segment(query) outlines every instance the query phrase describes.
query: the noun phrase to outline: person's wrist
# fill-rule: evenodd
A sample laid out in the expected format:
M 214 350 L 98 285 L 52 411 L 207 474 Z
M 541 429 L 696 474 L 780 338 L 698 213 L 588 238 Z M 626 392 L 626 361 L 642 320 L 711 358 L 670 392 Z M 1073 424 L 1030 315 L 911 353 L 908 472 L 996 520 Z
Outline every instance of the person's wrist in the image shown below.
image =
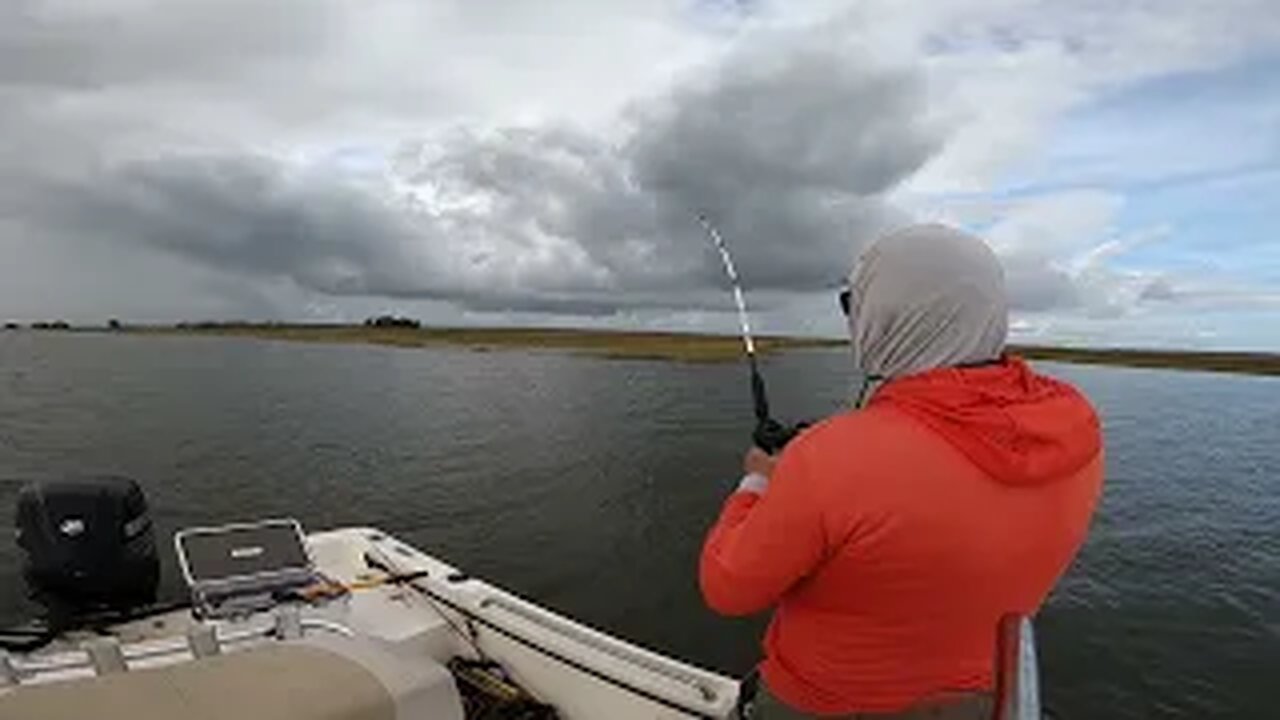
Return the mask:
M 737 492 L 750 492 L 758 495 L 764 493 L 767 487 L 769 480 L 765 475 L 752 472 L 745 475 L 741 480 L 737 488 Z

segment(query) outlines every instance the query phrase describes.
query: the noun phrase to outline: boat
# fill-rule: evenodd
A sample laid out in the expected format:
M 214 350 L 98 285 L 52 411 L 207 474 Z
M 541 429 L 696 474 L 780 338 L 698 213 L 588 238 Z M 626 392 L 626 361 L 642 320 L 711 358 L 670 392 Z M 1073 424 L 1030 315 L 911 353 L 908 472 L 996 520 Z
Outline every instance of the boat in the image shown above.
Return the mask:
M 582 720 L 724 719 L 746 717 L 745 683 L 604 633 L 506 591 L 372 526 L 305 533 L 294 519 L 272 519 L 179 531 L 173 542 L 190 598 L 176 606 L 138 600 L 154 592 L 157 547 L 138 487 L 129 480 L 43 484 L 20 493 L 19 540 L 28 559 L 24 574 L 51 613 L 41 626 L 0 635 L 9 649 L 0 652 L 0 720 L 89 718 L 236 720 L 267 717 L 287 720 L 459 720 L 500 718 Z M 1011 617 L 1000 625 L 997 719 L 1022 720 L 1040 717 L 1034 641 L 1028 619 Z

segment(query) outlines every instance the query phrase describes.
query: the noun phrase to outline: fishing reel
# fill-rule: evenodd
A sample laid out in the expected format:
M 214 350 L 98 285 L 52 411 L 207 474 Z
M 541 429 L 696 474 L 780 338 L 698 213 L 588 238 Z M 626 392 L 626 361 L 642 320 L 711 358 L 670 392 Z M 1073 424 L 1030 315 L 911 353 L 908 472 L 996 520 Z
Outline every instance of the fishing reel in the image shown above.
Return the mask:
M 801 422 L 790 426 L 772 418 L 764 380 L 761 374 L 753 351 L 748 356 L 748 365 L 754 413 L 757 421 L 752 437 L 755 446 L 772 456 L 781 452 L 785 446 L 803 430 L 812 424 L 808 422 Z
M 780 453 L 787 444 L 813 423 L 807 422 L 800 422 L 793 425 L 787 425 L 771 418 L 767 418 L 758 422 L 752 434 L 752 438 L 755 446 L 772 456 Z

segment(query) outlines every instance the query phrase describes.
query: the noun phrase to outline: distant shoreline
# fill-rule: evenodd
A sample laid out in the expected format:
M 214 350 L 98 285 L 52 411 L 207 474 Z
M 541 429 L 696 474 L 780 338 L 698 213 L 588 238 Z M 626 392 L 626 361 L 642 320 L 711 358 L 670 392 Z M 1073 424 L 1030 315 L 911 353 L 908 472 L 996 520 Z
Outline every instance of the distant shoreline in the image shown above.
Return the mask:
M 179 326 L 125 327 L 120 332 L 136 334 L 240 337 L 297 342 L 380 345 L 407 348 L 453 346 L 480 351 L 529 349 L 559 351 L 611 359 L 650 360 L 702 363 L 727 362 L 742 358 L 743 349 L 740 337 L 670 332 L 644 332 L 556 328 L 382 327 L 363 325 L 325 325 L 204 323 Z M 757 338 L 757 350 L 762 355 L 792 349 L 832 347 L 843 344 L 830 339 L 782 337 Z
M 476 350 L 545 349 L 613 359 L 659 360 L 700 363 L 728 362 L 742 358 L 742 347 L 740 337 L 686 333 L 543 328 L 373 327 L 364 325 L 198 323 L 173 326 L 156 325 L 109 328 L 40 328 L 34 332 L 112 332 L 141 335 L 227 336 L 296 342 L 379 345 L 410 348 L 419 347 L 459 346 Z M 1185 351 L 1027 346 L 1011 346 L 1010 350 L 1029 359 L 1080 364 L 1280 376 L 1280 354 L 1241 352 Z M 799 349 L 844 347 L 848 342 L 842 339 L 766 336 L 757 339 L 760 354 Z
M 1280 376 L 1280 354 L 1252 352 L 1163 350 L 1049 347 L 1043 346 L 1011 346 L 1010 351 L 1032 360 L 1137 368 L 1197 371 L 1272 376 Z

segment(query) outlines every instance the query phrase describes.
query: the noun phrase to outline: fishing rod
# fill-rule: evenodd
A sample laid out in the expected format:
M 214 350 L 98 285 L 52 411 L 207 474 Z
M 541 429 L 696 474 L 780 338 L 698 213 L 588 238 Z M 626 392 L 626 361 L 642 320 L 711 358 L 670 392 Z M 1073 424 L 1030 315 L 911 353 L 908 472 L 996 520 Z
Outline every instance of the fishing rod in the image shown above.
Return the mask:
M 756 426 L 752 436 L 755 445 L 771 455 L 776 454 L 798 433 L 802 426 L 789 427 L 772 418 L 764 379 L 759 370 L 755 343 L 744 295 L 736 268 L 724 239 L 705 214 L 699 213 L 698 221 L 717 250 L 729 280 L 740 323 L 742 339 L 750 375 L 750 383 Z

